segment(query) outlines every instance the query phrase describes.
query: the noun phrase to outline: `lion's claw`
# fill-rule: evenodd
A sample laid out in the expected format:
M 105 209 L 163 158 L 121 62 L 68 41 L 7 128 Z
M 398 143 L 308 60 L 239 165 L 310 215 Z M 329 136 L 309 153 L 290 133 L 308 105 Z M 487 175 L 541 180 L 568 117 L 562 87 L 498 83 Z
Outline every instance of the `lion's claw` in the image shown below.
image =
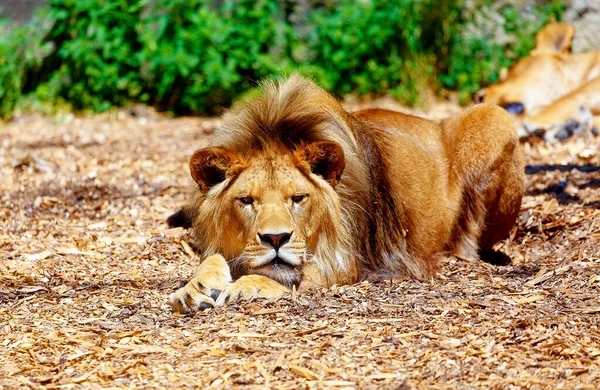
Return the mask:
M 207 258 L 201 263 L 192 279 L 186 284 L 170 296 L 170 303 L 173 311 L 182 313 L 186 313 L 197 310 L 204 310 L 216 306 L 216 299 L 220 295 L 222 290 L 231 282 L 231 277 L 229 267 L 223 257 L 219 255 L 215 255 Z
M 199 288 L 191 282 L 178 290 L 170 296 L 170 301 L 173 311 L 183 313 L 187 313 L 196 310 L 203 310 L 215 306 L 215 300 L 211 295 L 209 290 L 204 287 Z
M 216 301 L 221 294 L 222 292 L 222 290 L 214 289 L 212 289 L 210 295 L 213 299 L 214 300 Z

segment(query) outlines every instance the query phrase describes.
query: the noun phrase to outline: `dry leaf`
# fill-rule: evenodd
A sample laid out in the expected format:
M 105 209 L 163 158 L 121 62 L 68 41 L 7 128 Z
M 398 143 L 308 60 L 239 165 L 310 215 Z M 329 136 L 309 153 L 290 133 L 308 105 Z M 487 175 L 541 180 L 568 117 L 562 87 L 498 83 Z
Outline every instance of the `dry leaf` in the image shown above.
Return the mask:
M 314 380 L 318 379 L 318 376 L 313 372 L 308 369 L 305 368 L 300 366 L 289 364 L 291 365 L 288 365 L 289 370 L 295 374 L 310 380 Z
M 36 261 L 45 259 L 53 255 L 53 252 L 46 250 L 42 250 L 44 251 L 36 251 L 24 254 L 23 255 L 23 259 L 29 261 Z
M 520 305 L 523 304 L 533 303 L 546 298 L 546 296 L 544 295 L 534 295 L 532 296 L 523 298 L 516 300 L 516 303 Z

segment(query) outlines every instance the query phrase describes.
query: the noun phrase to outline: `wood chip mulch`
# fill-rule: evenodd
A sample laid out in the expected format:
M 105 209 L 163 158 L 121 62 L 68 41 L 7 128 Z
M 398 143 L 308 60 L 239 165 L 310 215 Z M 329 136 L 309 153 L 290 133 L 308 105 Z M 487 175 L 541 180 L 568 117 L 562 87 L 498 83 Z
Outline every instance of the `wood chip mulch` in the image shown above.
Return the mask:
M 140 108 L 91 117 L 24 117 L 0 127 L 0 388 L 155 388 L 400 389 L 573 389 L 594 389 L 600 387 L 600 172 L 599 139 L 575 139 L 556 146 L 535 142 L 522 145 L 527 155 L 527 191 L 516 230 L 499 248 L 512 257 L 513 265 L 501 267 L 455 259 L 444 260 L 439 276 L 428 282 L 400 280 L 340 287 L 293 296 L 280 301 L 258 300 L 184 316 L 170 313 L 166 297 L 190 274 L 197 263 L 181 229 L 168 230 L 164 219 L 182 203 L 188 182 L 187 161 L 195 149 L 206 145 L 219 119 L 182 118 L 172 119 Z

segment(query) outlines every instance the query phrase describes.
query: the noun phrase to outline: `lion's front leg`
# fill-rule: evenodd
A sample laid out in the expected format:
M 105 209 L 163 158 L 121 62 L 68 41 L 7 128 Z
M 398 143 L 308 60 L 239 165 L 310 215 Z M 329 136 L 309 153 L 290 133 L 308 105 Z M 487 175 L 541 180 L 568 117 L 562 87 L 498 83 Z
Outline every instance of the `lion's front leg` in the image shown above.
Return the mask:
M 190 281 L 183 287 L 179 289 L 170 296 L 170 304 L 173 311 L 183 313 L 198 310 L 202 310 L 216 305 L 215 301 L 221 292 L 226 290 L 231 284 L 231 276 L 229 267 L 225 259 L 220 255 L 214 255 L 208 257 L 199 265 Z
M 216 300 L 215 306 L 221 305 L 238 300 L 246 300 L 254 298 L 279 298 L 289 293 L 290 291 L 287 287 L 265 276 L 259 275 L 246 275 L 241 277 L 234 282 L 229 284 L 222 292 Z
M 291 290 L 282 284 L 262 275 L 245 275 L 227 286 L 216 300 L 216 306 L 221 305 L 238 300 L 245 300 L 255 298 L 279 298 L 291 293 Z M 302 279 L 297 289 L 302 292 L 318 288 L 329 287 L 332 283 L 325 278 L 315 263 L 314 259 L 305 265 L 303 271 Z M 347 274 L 342 275 L 334 282 L 340 284 L 350 284 L 358 281 L 358 268 L 351 268 Z

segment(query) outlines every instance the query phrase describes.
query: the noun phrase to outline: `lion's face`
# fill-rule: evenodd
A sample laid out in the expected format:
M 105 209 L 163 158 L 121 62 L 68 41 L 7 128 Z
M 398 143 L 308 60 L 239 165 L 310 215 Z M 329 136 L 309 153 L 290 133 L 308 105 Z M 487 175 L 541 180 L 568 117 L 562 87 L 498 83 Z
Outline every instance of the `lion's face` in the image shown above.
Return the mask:
M 265 152 L 243 157 L 219 148 L 202 149 L 196 152 L 191 163 L 192 175 L 206 196 L 201 208 L 199 221 L 202 232 L 211 252 L 224 254 L 229 261 L 234 274 L 261 274 L 288 286 L 300 283 L 303 267 L 317 250 L 320 240 L 333 234 L 330 228 L 339 218 L 340 209 L 338 199 L 333 187 L 337 182 L 343 169 L 343 153 L 337 144 L 327 142 L 311 144 L 294 152 Z M 318 149 L 310 148 L 316 144 L 321 144 Z
M 240 253 L 239 264 L 250 273 L 262 274 L 272 278 L 294 281 L 299 280 L 299 271 L 306 260 L 315 249 L 319 220 L 327 216 L 320 206 L 317 187 L 294 166 L 290 156 L 282 156 L 274 159 L 262 157 L 253 160 L 250 166 L 241 173 L 223 195 L 223 204 L 228 208 L 227 213 L 232 216 L 231 224 L 226 228 L 238 234 L 230 238 L 233 252 Z

